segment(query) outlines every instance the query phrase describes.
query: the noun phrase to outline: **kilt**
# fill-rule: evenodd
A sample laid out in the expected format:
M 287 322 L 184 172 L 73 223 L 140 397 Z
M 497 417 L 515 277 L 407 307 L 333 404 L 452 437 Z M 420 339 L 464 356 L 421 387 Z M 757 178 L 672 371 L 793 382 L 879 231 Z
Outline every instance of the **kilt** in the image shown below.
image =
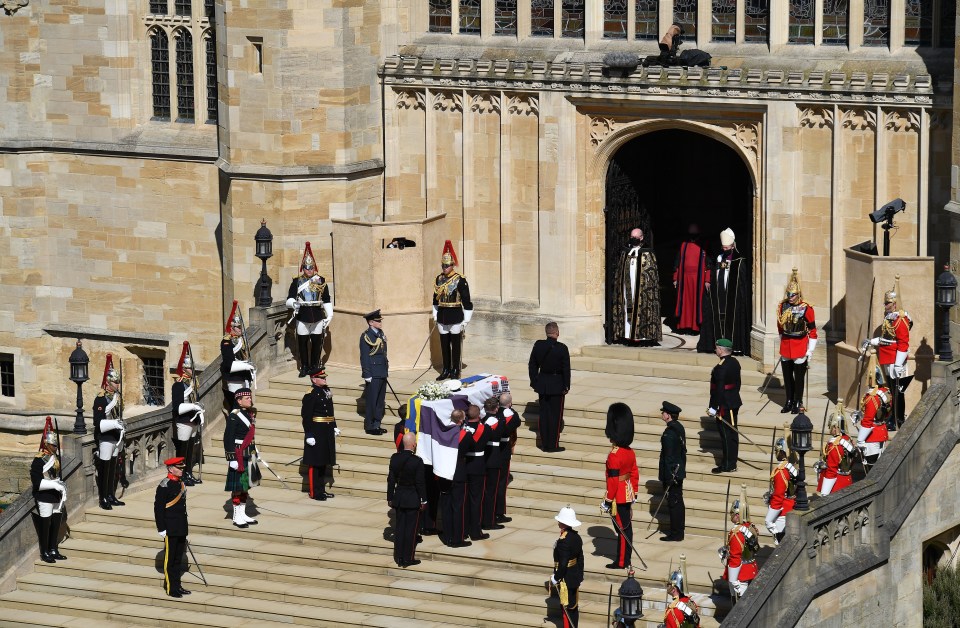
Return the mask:
M 228 466 L 224 490 L 227 492 L 245 492 L 250 486 L 249 480 L 250 462 L 252 458 L 253 449 L 252 446 L 246 449 L 243 454 L 244 471 L 242 472 L 233 469 Z

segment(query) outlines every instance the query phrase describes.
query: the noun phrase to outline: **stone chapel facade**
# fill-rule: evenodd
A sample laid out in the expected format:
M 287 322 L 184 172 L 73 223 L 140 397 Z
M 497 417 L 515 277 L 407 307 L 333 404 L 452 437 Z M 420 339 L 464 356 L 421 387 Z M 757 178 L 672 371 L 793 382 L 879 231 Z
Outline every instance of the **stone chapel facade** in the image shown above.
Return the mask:
M 309 239 L 323 275 L 336 286 L 334 220 L 401 221 L 443 216 L 441 232 L 453 241 L 472 289 L 476 311 L 467 352 L 522 360 L 548 320 L 557 320 L 571 349 L 603 342 L 606 265 L 606 185 L 610 162 L 631 142 L 666 131 L 684 131 L 723 146 L 750 185 L 745 202 L 734 209 L 753 267 L 751 353 L 771 364 L 776 348 L 773 311 L 793 266 L 800 268 L 805 291 L 830 339 L 843 338 L 844 247 L 882 237 L 866 215 L 896 197 L 909 208 L 898 216 L 891 255 L 932 256 L 939 263 L 956 263 L 958 237 L 950 220 L 958 150 L 952 144 L 956 3 L 952 0 L 765 1 L 761 0 L 396 0 L 302 1 L 212 0 L 6 0 L 0 20 L 0 287 L 6 306 L 0 313 L 0 376 L 8 368 L 13 384 L 0 395 L 0 413 L 70 406 L 76 390 L 67 381 L 67 359 L 79 336 L 91 358 L 91 382 L 98 387 L 106 351 L 129 358 L 128 382 L 176 365 L 179 343 L 189 338 L 201 364 L 215 357 L 224 319 L 234 298 L 249 308 L 260 269 L 252 240 L 263 218 L 274 235 L 273 298 L 281 300 Z M 685 26 L 687 47 L 713 54 L 711 68 L 642 66 L 628 73 L 604 66 L 605 52 L 657 55 L 656 41 L 675 20 Z M 671 183 L 681 194 L 701 182 L 697 154 L 664 154 L 678 165 Z M 632 173 L 639 198 L 661 182 L 644 180 L 642 169 Z M 933 298 L 931 286 L 912 286 L 907 298 Z M 440 250 L 423 250 L 425 264 L 439 266 Z M 346 364 L 355 356 L 330 356 Z

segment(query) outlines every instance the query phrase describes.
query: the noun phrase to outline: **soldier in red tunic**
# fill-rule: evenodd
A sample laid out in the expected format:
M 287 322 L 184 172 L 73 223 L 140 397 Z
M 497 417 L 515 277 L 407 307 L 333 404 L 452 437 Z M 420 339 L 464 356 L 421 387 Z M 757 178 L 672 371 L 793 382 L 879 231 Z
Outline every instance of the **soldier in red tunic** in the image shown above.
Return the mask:
M 777 545 L 783 536 L 785 527 L 785 515 L 794 508 L 796 497 L 796 480 L 799 472 L 790 461 L 790 452 L 788 443 L 785 438 L 779 438 L 775 444 L 775 454 L 779 463 L 770 476 L 770 485 L 771 489 L 767 495 L 768 510 L 765 520 L 765 526 L 774 538 Z M 789 426 L 785 425 L 783 429 L 788 430 Z
M 852 484 L 851 470 L 854 457 L 860 453 L 846 432 L 846 418 L 844 414 L 843 400 L 839 399 L 837 405 L 836 412 L 830 417 L 829 424 L 831 439 L 824 444 L 822 458 L 815 466 L 818 470 L 818 482 L 817 489 L 822 497 L 838 491 Z
M 660 625 L 666 628 L 699 628 L 700 624 L 699 609 L 697 605 L 689 596 L 685 554 L 681 554 L 679 568 L 670 574 L 667 584 L 667 592 L 672 599 L 666 610 L 663 623 Z
M 871 350 L 868 366 L 868 375 L 867 390 L 860 403 L 860 410 L 853 416 L 858 428 L 858 440 L 857 445 L 862 452 L 865 472 L 876 462 L 882 453 L 885 442 L 889 439 L 887 421 L 892 411 L 892 397 L 889 389 L 882 384 L 878 378 L 879 369 L 875 365 L 875 356 Z
M 865 351 L 868 345 L 877 348 L 877 359 L 886 381 L 894 385 L 889 388 L 893 394 L 892 412 L 888 419 L 888 427 L 892 432 L 902 425 L 905 418 L 905 407 L 904 394 L 913 377 L 908 375 L 909 337 L 913 322 L 908 313 L 902 309 L 899 296 L 899 274 L 895 281 L 894 289 L 884 294 L 884 318 L 880 328 L 880 335 L 865 341 L 862 347 Z
M 613 446 L 606 460 L 606 490 L 604 499 L 601 503 L 601 510 L 612 517 L 618 527 L 617 552 L 617 559 L 606 568 L 624 568 L 630 566 L 632 550 L 632 537 L 631 506 L 636 501 L 639 479 L 639 474 L 634 451 L 630 447 L 634 437 L 634 421 L 632 412 L 627 405 L 619 402 L 611 405 L 608 409 L 606 435 Z
M 794 268 L 783 299 L 778 306 L 777 325 L 780 336 L 780 354 L 786 392 L 786 402 L 781 412 L 786 413 L 791 412 L 798 413 L 804 411 L 802 402 L 804 387 L 804 380 L 809 361 L 817 344 L 817 332 L 813 306 L 803 300 L 796 268 Z
M 735 501 L 730 510 L 730 521 L 734 524 L 728 533 L 726 546 L 720 549 L 720 554 L 725 566 L 723 577 L 730 585 L 731 597 L 735 600 L 742 596 L 746 591 L 749 584 L 756 576 L 758 572 L 758 567 L 756 561 L 756 554 L 759 550 L 759 538 L 757 529 L 749 520 L 749 508 L 746 501 L 746 485 L 742 484 L 740 498 Z

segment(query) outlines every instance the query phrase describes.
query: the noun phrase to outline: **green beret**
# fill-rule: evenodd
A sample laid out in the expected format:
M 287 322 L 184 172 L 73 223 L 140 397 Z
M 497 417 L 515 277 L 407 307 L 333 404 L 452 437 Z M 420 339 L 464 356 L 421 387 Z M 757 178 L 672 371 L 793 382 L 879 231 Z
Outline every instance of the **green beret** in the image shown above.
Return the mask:
M 731 340 L 725 338 L 721 338 L 716 341 L 716 346 L 725 347 L 723 348 L 733 349 L 733 344 Z

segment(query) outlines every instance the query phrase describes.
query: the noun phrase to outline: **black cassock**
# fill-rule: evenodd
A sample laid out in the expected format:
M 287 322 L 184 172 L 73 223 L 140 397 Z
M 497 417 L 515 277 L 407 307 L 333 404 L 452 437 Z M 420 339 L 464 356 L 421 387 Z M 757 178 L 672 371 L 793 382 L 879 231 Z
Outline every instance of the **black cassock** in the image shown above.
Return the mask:
M 731 259 L 721 258 L 715 260 L 710 272 L 710 289 L 705 293 L 703 303 L 703 320 L 697 348 L 697 352 L 714 353 L 716 339 L 726 338 L 732 341 L 734 354 L 749 355 L 750 327 L 750 259 L 735 256 Z

